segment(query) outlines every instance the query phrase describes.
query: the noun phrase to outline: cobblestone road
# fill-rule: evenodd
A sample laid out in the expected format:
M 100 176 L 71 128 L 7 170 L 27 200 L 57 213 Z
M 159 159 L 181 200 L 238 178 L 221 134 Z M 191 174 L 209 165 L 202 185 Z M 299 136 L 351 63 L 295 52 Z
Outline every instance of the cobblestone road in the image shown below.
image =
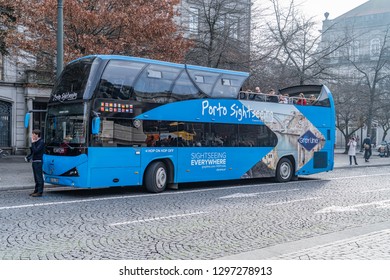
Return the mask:
M 312 178 L 284 184 L 275 184 L 265 180 L 261 184 L 246 181 L 240 188 L 232 183 L 215 185 L 210 188 L 206 185 L 184 186 L 178 191 L 171 191 L 156 195 L 146 194 L 139 189 L 73 190 L 61 190 L 49 189 L 42 198 L 35 199 L 28 196 L 29 190 L 12 190 L 0 192 L 0 259 L 154 259 L 214 259 L 238 256 L 250 252 L 312 239 L 311 248 L 297 247 L 292 251 L 269 257 L 279 259 L 360 259 L 363 254 L 365 259 L 386 259 L 390 255 L 388 243 L 389 235 L 388 228 L 376 229 L 352 238 L 335 238 L 319 245 L 313 240 L 339 232 L 389 222 L 390 210 L 390 175 L 388 166 L 371 168 L 340 169 L 332 173 L 317 175 Z

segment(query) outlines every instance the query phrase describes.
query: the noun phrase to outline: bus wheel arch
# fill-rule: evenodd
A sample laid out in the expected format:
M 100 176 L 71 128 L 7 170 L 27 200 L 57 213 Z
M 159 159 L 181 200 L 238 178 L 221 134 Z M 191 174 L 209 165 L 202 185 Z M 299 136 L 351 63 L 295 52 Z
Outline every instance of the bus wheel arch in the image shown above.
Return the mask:
M 295 178 L 295 161 L 293 156 L 285 156 L 280 159 L 277 165 L 276 171 L 275 178 L 277 182 L 287 182 Z
M 147 191 L 153 193 L 158 193 L 162 192 L 167 188 L 168 184 L 172 183 L 173 179 L 173 165 L 171 161 L 162 159 L 163 160 L 156 160 L 152 162 L 148 165 L 144 174 L 143 183 Z

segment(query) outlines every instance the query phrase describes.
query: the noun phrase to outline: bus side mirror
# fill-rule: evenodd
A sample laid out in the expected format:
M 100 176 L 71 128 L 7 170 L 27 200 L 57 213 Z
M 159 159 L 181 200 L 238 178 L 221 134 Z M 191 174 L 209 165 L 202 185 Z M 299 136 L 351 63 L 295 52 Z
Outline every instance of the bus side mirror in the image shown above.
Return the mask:
M 92 120 L 92 134 L 95 135 L 99 134 L 100 128 L 100 117 L 94 117 Z
M 29 127 L 30 119 L 30 113 L 26 113 L 24 121 L 24 125 L 26 129 L 27 128 Z

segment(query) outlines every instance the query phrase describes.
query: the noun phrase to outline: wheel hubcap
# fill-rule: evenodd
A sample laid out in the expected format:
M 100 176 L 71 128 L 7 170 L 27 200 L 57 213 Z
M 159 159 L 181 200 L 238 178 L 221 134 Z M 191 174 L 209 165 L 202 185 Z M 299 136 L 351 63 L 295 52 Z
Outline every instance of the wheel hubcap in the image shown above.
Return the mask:
M 280 167 L 280 176 L 284 179 L 290 178 L 289 177 L 291 173 L 291 169 L 289 164 L 287 163 L 282 163 L 282 165 Z
M 161 189 L 162 188 L 165 186 L 167 178 L 165 169 L 160 167 L 157 171 L 156 174 L 156 183 L 157 187 Z

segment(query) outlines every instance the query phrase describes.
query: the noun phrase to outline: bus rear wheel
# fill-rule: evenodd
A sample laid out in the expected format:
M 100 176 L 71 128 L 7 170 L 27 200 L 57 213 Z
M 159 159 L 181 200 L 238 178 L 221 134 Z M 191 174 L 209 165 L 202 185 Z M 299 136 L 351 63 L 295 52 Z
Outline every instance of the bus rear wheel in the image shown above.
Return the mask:
M 148 192 L 155 193 L 163 192 L 166 188 L 168 179 L 168 174 L 166 166 L 163 162 L 157 161 L 159 162 L 153 162 L 147 169 L 145 173 L 145 176 L 144 180 L 146 189 Z
M 277 166 L 276 175 L 276 181 L 279 182 L 287 182 L 291 180 L 293 176 L 293 166 L 291 162 L 288 158 L 282 158 L 279 162 Z

